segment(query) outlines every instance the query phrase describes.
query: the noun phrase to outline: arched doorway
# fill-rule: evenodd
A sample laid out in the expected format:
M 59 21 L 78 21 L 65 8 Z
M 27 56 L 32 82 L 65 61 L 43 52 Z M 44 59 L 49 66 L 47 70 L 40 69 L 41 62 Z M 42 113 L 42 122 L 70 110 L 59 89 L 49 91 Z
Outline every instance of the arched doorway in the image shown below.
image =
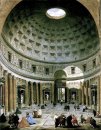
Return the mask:
M 21 108 L 25 106 L 25 85 L 21 85 L 17 87 L 17 95 L 18 107 Z
M 91 90 L 91 102 L 92 108 L 95 108 L 96 110 L 97 102 L 97 85 L 95 84 L 93 84 L 90 86 Z
M 43 88 L 43 103 L 45 104 L 50 103 L 51 97 L 51 93 L 49 88 L 45 88 L 44 90 Z
M 77 103 L 78 101 L 78 89 L 74 88 L 70 88 L 72 89 L 69 89 L 69 102 L 73 104 Z
M 55 103 L 63 101 L 61 102 L 67 102 L 67 93 L 66 80 L 66 74 L 63 70 L 59 70 L 55 72 L 54 77 L 55 81 L 54 79 L 54 101 Z

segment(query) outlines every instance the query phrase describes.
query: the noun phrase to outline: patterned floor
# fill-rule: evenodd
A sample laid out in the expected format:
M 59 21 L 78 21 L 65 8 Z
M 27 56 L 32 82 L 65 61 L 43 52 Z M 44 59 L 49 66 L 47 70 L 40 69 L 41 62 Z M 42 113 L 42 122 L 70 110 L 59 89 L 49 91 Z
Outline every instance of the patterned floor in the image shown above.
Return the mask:
M 55 114 L 59 115 L 63 114 L 67 117 L 68 115 L 73 114 L 77 117 L 78 121 L 79 123 L 80 121 L 80 117 L 82 113 L 85 118 L 86 118 L 90 116 L 94 117 L 93 116 L 93 115 L 92 111 L 90 111 L 82 112 L 83 108 L 83 106 L 81 105 L 79 110 L 75 110 L 74 108 L 74 104 L 70 104 L 70 110 L 69 112 L 64 110 L 64 106 L 67 104 L 57 104 L 55 107 L 51 104 L 47 104 L 49 105 L 45 106 L 45 109 L 42 109 L 42 118 L 35 118 L 37 122 L 37 124 L 31 126 L 30 128 L 37 129 L 44 128 L 48 128 L 52 129 L 55 128 L 54 120 L 54 116 Z M 22 113 L 22 116 L 26 116 L 26 112 L 29 112 L 31 115 L 34 109 L 38 110 L 40 108 L 36 105 L 32 105 L 30 109 L 25 108 L 21 109 Z

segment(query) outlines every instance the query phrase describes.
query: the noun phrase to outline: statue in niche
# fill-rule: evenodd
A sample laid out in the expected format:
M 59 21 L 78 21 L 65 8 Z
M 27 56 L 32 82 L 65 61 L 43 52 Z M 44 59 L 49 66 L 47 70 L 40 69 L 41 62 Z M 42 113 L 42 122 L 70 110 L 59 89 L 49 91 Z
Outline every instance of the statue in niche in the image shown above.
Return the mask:
M 46 99 L 48 102 L 49 98 L 49 94 L 46 94 Z
M 72 98 L 74 101 L 76 96 L 74 92 L 72 95 Z

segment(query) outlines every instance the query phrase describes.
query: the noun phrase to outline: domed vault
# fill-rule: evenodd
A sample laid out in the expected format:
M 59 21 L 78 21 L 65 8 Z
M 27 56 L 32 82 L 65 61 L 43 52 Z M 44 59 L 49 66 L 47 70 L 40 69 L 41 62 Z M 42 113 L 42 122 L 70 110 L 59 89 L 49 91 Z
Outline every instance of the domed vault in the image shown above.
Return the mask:
M 93 19 L 87 10 L 78 2 L 70 2 L 63 0 L 65 1 L 59 1 L 58 3 L 46 2 L 48 1 L 44 2 L 41 3 L 37 1 L 35 2 L 22 2 L 17 5 L 12 11 L 9 15 L 5 23 L 2 33 L 2 35 L 5 41 L 6 42 L 14 49 L 21 54 L 33 60 L 56 63 L 62 63 L 66 62 L 67 63 L 85 59 L 91 56 L 97 52 L 99 48 L 98 32 L 97 32 L 95 23 Z M 46 16 L 46 12 L 49 8 L 53 8 L 51 7 L 58 7 L 64 9 L 66 13 L 66 15 L 64 18 L 56 20 L 57 19 L 50 19 L 50 18 Z

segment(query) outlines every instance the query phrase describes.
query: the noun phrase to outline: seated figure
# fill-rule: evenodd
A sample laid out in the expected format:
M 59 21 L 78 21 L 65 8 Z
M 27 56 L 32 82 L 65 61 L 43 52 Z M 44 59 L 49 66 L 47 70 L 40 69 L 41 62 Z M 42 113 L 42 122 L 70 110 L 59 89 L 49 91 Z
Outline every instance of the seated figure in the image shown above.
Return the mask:
M 38 111 L 38 118 L 41 118 L 42 116 L 42 112 L 41 107 Z
M 4 123 L 5 121 L 6 123 L 6 115 L 5 117 L 4 112 L 0 117 L 0 122 Z
M 69 115 L 67 118 L 67 127 L 72 128 L 73 127 L 72 120 L 72 115 Z
M 101 115 L 98 110 L 95 117 L 97 118 L 101 118 Z
M 25 117 L 22 117 L 22 118 L 18 125 L 18 128 L 21 128 L 30 127 L 30 126 Z
M 14 114 L 13 120 L 15 128 L 17 128 L 19 123 L 19 118 L 17 114 Z
M 90 124 L 93 128 L 97 128 L 98 127 L 95 120 L 91 117 L 90 120 Z
M 81 123 L 85 123 L 86 121 L 86 120 L 83 116 L 82 114 L 80 118 L 81 118 Z
M 60 125 L 61 126 L 65 126 L 65 122 L 66 118 L 62 113 L 60 116 L 55 115 L 54 117 L 55 123 L 55 127 L 58 127 Z
M 33 118 L 38 118 L 38 112 L 34 107 L 33 113 L 32 111 Z
M 36 124 L 36 122 L 34 118 L 30 115 L 29 114 L 28 112 L 26 115 L 26 118 L 29 124 L 31 125 Z
M 72 120 L 71 121 L 74 127 L 75 125 L 78 126 L 79 126 L 78 123 L 76 116 L 72 115 Z

